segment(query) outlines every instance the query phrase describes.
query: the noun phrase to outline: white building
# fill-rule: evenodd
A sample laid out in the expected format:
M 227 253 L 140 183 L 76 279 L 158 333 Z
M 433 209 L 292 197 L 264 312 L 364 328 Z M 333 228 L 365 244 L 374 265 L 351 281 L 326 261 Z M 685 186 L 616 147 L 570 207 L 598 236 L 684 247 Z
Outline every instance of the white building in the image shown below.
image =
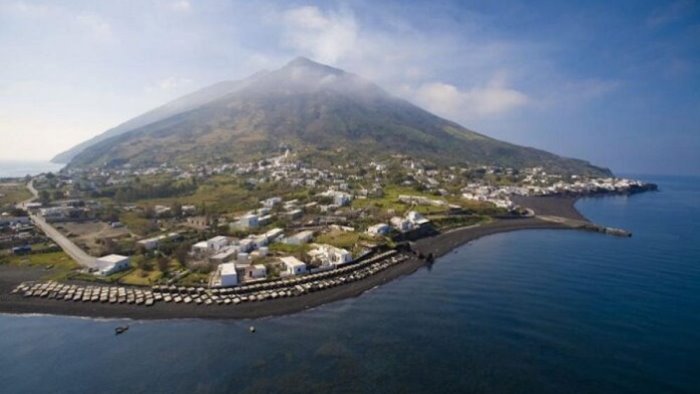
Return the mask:
M 115 254 L 111 254 L 98 258 L 96 261 L 97 268 L 100 275 L 109 275 L 113 273 L 121 271 L 129 268 L 130 262 L 129 257 Z
M 48 221 L 58 219 L 66 218 L 69 214 L 67 209 L 63 207 L 49 207 L 47 208 L 41 208 L 39 211 L 41 216 Z
M 269 242 L 273 242 L 278 238 L 283 235 L 283 230 L 280 228 L 273 228 L 265 233 L 265 236 L 268 238 Z
M 306 273 L 306 264 L 303 262 L 292 256 L 286 256 L 284 257 L 280 257 L 280 260 L 285 267 L 284 274 L 289 275 L 300 275 Z
M 392 217 L 390 220 L 391 225 L 399 231 L 402 232 L 410 231 L 413 227 L 413 226 L 410 220 L 404 218 L 398 217 Z
M 261 235 L 254 236 L 250 239 L 252 239 L 254 244 L 254 249 L 258 249 L 262 247 L 267 246 L 269 242 L 268 237 L 263 234 Z
M 258 225 L 261 226 L 265 226 L 271 223 L 273 219 L 273 215 L 269 214 L 262 216 L 258 219 Z
M 255 248 L 255 243 L 253 239 L 249 238 L 244 238 L 246 239 L 241 240 L 239 244 L 240 248 L 240 251 L 248 253 L 249 252 L 253 251 Z
M 367 233 L 373 235 L 386 235 L 390 230 L 390 226 L 387 224 L 383 223 L 379 223 L 371 226 L 367 228 Z
M 334 268 L 340 265 L 348 263 L 352 261 L 352 256 L 350 252 L 344 249 L 329 245 L 321 244 L 316 246 L 316 248 L 308 252 L 309 255 L 314 262 L 320 263 L 320 268 Z
M 290 220 L 294 220 L 302 217 L 303 213 L 304 212 L 300 209 L 294 209 L 287 212 L 286 211 L 286 215 Z
M 333 199 L 333 204 L 339 206 L 344 206 L 349 204 L 352 200 L 352 196 L 349 194 L 344 192 L 333 190 L 329 190 L 320 194 L 325 197 L 329 197 Z
M 414 227 L 419 227 L 430 222 L 430 221 L 421 214 L 415 211 L 410 211 L 407 215 L 407 219 L 412 223 Z
M 243 216 L 238 220 L 238 227 L 244 229 L 253 229 L 258 227 L 259 225 L 259 220 L 257 215 L 253 214 L 247 214 Z
M 239 253 L 238 253 L 236 261 L 239 264 L 244 264 L 242 265 L 249 264 L 250 260 L 250 256 L 249 253 L 241 252 Z
M 161 205 L 155 205 L 154 207 L 154 211 L 155 215 L 160 217 L 161 216 L 169 215 L 171 212 L 171 208 L 167 206 Z
M 209 259 L 212 263 L 219 264 L 224 263 L 236 259 L 239 250 L 238 246 L 231 245 L 224 248 Z
M 296 245 L 300 245 L 308 243 L 313 237 L 313 231 L 309 230 L 305 230 L 293 235 L 288 237 L 283 240 L 283 243 L 287 244 Z
M 263 279 L 267 277 L 267 270 L 265 265 L 259 264 L 254 264 L 256 265 L 251 265 L 245 268 L 245 276 L 246 280 L 250 280 Z
M 236 269 L 235 263 L 225 263 L 218 266 L 216 275 L 218 278 L 218 285 L 222 287 L 227 287 L 236 286 L 238 283 L 238 275 Z
M 224 236 L 216 236 L 206 241 L 207 245 L 207 249 L 211 252 L 217 252 L 221 250 L 230 244 L 230 241 L 228 237 Z
M 164 242 L 169 240 L 173 240 L 181 236 L 177 233 L 171 233 L 166 235 L 165 234 L 149 238 L 144 239 L 137 242 L 137 244 L 147 250 L 152 250 L 158 248 L 161 242 Z
M 261 202 L 264 207 L 268 208 L 272 208 L 276 205 L 282 202 L 282 199 L 279 197 L 271 197 Z
M 195 243 L 192 247 L 192 253 L 196 255 L 203 255 L 207 254 L 209 250 L 207 241 L 200 241 L 202 242 Z

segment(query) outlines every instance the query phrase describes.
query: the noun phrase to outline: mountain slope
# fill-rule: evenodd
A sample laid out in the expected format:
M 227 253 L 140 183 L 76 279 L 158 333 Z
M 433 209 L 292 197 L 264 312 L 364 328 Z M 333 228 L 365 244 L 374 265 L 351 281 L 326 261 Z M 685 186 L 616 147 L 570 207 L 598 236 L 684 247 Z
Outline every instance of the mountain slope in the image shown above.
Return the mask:
M 256 79 L 262 76 L 266 72 L 259 72 L 246 79 L 238 81 L 225 81 L 214 84 L 179 98 L 154 109 L 127 121 L 101 134 L 79 144 L 55 156 L 51 161 L 55 163 L 69 163 L 74 157 L 87 148 L 107 139 L 167 118 L 192 109 L 199 107 L 236 91 L 244 87 Z
M 299 57 L 279 70 L 267 73 L 233 92 L 205 104 L 104 140 L 84 150 L 73 159 L 70 166 L 95 166 L 120 164 L 128 162 L 138 165 L 149 165 L 167 162 L 194 162 L 216 158 L 244 160 L 276 152 L 283 146 L 302 151 L 342 152 L 356 158 L 374 158 L 396 153 L 407 154 L 444 164 L 465 163 L 520 167 L 541 166 L 557 172 L 605 174 L 609 172 L 583 161 L 565 158 L 540 150 L 518 146 L 493 139 L 436 116 L 406 101 L 393 97 L 377 86 L 355 75 Z

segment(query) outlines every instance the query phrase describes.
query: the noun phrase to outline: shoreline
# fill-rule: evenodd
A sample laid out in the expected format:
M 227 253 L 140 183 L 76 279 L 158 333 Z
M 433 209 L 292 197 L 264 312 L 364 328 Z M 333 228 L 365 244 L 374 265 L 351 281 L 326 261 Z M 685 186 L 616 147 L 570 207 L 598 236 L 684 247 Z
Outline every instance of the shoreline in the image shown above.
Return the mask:
M 63 315 L 94 318 L 149 320 L 184 319 L 254 319 L 296 313 L 330 303 L 353 297 L 357 297 L 374 288 L 413 273 L 421 268 L 438 262 L 429 263 L 415 256 L 403 262 L 358 281 L 290 298 L 282 298 L 260 302 L 248 302 L 233 306 L 227 305 L 212 305 L 178 304 L 159 302 L 149 307 L 126 304 L 119 304 L 80 302 L 69 302 L 33 297 L 26 298 L 18 294 L 9 294 L 13 287 L 24 281 L 38 280 L 46 271 L 40 268 L 0 266 L 0 313 L 23 314 Z M 459 247 L 477 239 L 490 235 L 515 231 L 539 229 L 572 229 L 570 226 L 534 218 L 497 219 L 489 223 L 455 229 L 413 242 L 413 250 L 426 255 L 431 254 L 436 258 L 443 256 Z M 571 198 L 559 198 L 548 200 L 549 207 L 578 220 L 583 217 L 573 206 L 576 200 Z

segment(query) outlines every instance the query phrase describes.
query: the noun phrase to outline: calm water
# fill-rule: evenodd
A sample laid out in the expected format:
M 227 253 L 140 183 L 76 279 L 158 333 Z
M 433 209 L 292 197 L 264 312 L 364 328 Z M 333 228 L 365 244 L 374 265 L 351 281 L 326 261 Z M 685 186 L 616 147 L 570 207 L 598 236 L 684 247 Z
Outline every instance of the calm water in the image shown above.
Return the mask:
M 5 177 L 23 177 L 27 175 L 36 175 L 45 172 L 57 172 L 65 165 L 41 161 L 18 161 L 0 160 L 0 178 Z
M 292 316 L 251 321 L 180 321 L 132 322 L 127 334 L 115 338 L 112 330 L 119 322 L 47 316 L 24 317 L 0 315 L 0 376 L 2 392 L 255 392 L 426 392 L 649 393 L 700 392 L 700 214 L 700 179 L 684 178 L 650 179 L 659 183 L 664 191 L 635 196 L 581 201 L 579 208 L 595 221 L 632 230 L 635 237 L 628 239 L 571 231 L 529 231 L 491 236 L 472 243 L 439 260 L 430 271 L 425 269 L 358 297 Z M 253 323 L 259 332 L 251 335 L 246 329 Z

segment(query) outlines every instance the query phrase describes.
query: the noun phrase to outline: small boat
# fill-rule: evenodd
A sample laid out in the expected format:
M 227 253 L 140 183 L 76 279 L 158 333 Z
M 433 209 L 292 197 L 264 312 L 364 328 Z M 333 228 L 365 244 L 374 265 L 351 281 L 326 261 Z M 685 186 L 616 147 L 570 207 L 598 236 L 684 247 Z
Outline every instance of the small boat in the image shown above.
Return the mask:
M 129 329 L 129 326 L 127 325 L 125 326 L 120 326 L 115 328 L 115 335 L 119 335 L 125 332 Z

